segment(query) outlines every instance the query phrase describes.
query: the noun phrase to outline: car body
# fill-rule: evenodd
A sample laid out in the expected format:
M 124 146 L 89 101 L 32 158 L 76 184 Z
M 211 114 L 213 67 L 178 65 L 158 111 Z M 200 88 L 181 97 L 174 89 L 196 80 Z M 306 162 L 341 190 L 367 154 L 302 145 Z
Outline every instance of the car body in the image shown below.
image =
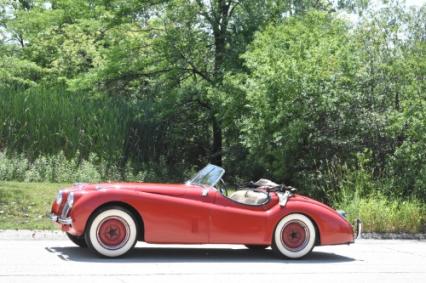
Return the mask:
M 354 242 L 354 233 L 352 225 L 338 212 L 324 204 L 286 189 L 276 190 L 268 190 L 269 186 L 261 186 L 257 188 L 238 191 L 235 195 L 246 196 L 249 202 L 245 203 L 237 197 L 227 196 L 222 177 L 225 171 L 220 167 L 210 164 L 201 170 L 190 180 L 184 184 L 163 184 L 138 182 L 86 184 L 78 184 L 60 191 L 52 206 L 50 218 L 60 226 L 75 243 L 82 247 L 88 246 L 98 254 L 109 257 L 121 256 L 129 251 L 137 241 L 162 244 L 243 244 L 250 248 L 265 248 L 270 246 L 280 254 L 292 258 L 300 258 L 309 253 L 315 245 L 326 245 L 349 244 Z

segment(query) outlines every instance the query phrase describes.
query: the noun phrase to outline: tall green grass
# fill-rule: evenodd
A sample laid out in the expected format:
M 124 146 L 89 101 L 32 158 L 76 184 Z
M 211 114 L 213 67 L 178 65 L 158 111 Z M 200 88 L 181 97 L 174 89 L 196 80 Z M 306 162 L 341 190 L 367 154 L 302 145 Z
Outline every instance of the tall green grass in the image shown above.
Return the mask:
M 91 152 L 107 160 L 118 160 L 122 153 L 127 133 L 129 118 L 129 108 L 118 99 L 99 97 L 93 97 L 83 94 L 70 93 L 61 88 L 46 89 L 42 88 L 34 88 L 27 90 L 0 90 L 0 151 L 7 147 L 9 151 L 23 153 L 31 159 L 41 154 L 53 155 L 61 151 L 69 158 L 75 156 L 76 152 L 87 158 Z
M 373 178 L 373 172 L 367 167 L 368 159 L 363 155 L 359 155 L 357 168 L 351 168 L 344 164 L 340 166 L 333 165 L 327 173 L 333 175 L 336 186 L 332 194 L 333 206 L 346 211 L 349 219 L 352 223 L 358 218 L 362 220 L 364 232 L 387 232 L 398 233 L 402 232 L 413 233 L 426 232 L 426 205 L 424 200 L 418 199 L 408 195 L 402 197 L 398 197 L 393 194 L 388 195 L 385 193 L 395 191 L 395 188 L 390 189 L 389 187 L 394 185 L 388 179 L 382 178 Z M 323 190 L 331 191 L 330 186 Z
M 340 199 L 335 202 L 334 206 L 344 210 L 347 214 L 349 220 L 352 224 L 358 218 L 363 221 L 363 232 L 387 232 L 398 233 L 402 232 L 413 233 L 425 232 L 426 216 L 426 207 L 424 203 L 416 199 L 400 200 L 402 199 L 391 199 L 379 192 L 375 192 L 368 195 L 363 196 L 357 191 L 349 191 L 345 188 L 340 194 Z

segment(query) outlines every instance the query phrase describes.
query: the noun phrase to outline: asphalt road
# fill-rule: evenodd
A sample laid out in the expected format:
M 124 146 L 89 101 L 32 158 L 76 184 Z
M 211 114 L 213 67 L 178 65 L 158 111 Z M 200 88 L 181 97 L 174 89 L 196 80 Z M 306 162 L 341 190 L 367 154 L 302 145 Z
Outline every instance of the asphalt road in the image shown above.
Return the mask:
M 106 259 L 97 257 L 85 249 L 80 249 L 67 240 L 0 239 L 0 282 L 88 282 L 92 283 L 99 282 L 105 283 L 114 282 L 213 282 L 217 283 L 234 282 L 365 282 L 426 282 L 426 241 L 400 240 L 360 240 L 355 244 L 348 246 L 334 246 L 316 247 L 311 255 L 301 260 L 284 260 L 276 258 L 269 249 L 261 252 L 251 252 L 242 246 L 232 245 L 221 245 L 161 246 L 138 243 L 135 250 L 125 257 L 117 259 Z

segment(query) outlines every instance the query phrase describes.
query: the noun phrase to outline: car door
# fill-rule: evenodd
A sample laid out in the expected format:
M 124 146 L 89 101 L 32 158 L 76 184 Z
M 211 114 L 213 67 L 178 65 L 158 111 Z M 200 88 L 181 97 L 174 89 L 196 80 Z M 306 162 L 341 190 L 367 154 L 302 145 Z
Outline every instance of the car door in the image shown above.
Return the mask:
M 264 205 L 255 206 L 238 203 L 222 195 L 219 191 L 216 191 L 211 193 L 214 195 L 214 201 L 211 207 L 210 216 L 210 234 L 209 243 L 215 243 L 238 244 L 265 244 L 270 243 L 270 239 L 266 238 L 265 228 L 266 228 L 268 214 L 267 212 L 271 207 L 272 203 L 270 202 Z
M 209 190 L 199 186 L 188 186 L 185 191 L 181 196 L 172 196 L 152 195 L 145 197 L 141 209 L 144 215 L 145 233 L 145 241 L 152 243 L 208 243 L 209 232 L 210 206 L 212 199 L 210 194 L 206 193 Z

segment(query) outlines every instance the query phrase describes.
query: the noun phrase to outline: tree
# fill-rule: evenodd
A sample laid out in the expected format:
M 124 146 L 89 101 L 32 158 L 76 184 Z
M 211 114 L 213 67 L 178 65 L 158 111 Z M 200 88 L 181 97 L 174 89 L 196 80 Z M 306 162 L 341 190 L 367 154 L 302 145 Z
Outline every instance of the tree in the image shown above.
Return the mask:
M 249 72 L 245 85 L 249 109 L 241 124 L 243 131 L 243 141 L 251 151 L 252 159 L 261 163 L 263 168 L 270 168 L 268 175 L 280 181 L 286 181 L 306 188 L 307 175 L 318 170 L 321 163 L 327 159 L 338 158 L 346 160 L 359 144 L 355 143 L 347 143 L 347 139 L 353 137 L 351 128 L 356 121 L 353 117 L 353 95 L 350 91 L 351 83 L 356 76 L 358 66 L 356 49 L 350 43 L 347 23 L 325 12 L 310 12 L 302 16 L 291 17 L 280 25 L 270 25 L 263 32 L 258 34 L 243 57 Z M 302 173 L 306 178 L 301 178 Z

